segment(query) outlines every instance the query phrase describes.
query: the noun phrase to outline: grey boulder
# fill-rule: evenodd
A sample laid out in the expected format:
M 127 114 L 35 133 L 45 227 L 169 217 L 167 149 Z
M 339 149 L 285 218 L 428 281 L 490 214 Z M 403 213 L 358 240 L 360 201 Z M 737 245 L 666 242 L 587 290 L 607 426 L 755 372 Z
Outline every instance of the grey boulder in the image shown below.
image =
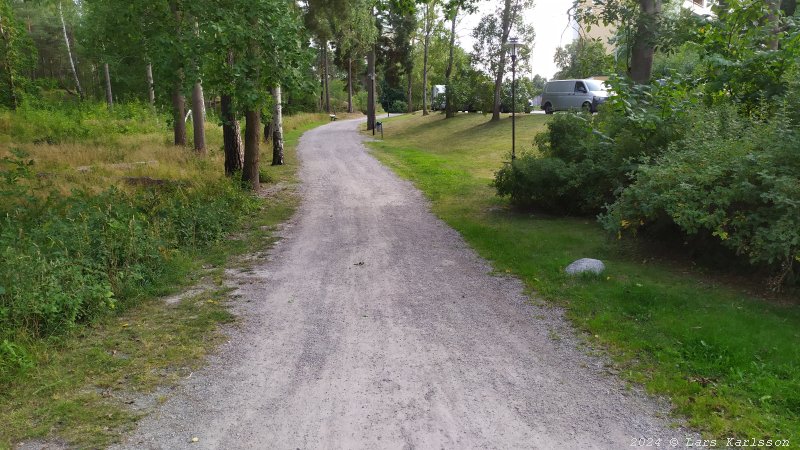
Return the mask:
M 566 267 L 565 272 L 571 275 L 575 275 L 583 273 L 589 273 L 600 274 L 605 270 L 605 266 L 603 262 L 597 259 L 583 258 L 573 262 Z

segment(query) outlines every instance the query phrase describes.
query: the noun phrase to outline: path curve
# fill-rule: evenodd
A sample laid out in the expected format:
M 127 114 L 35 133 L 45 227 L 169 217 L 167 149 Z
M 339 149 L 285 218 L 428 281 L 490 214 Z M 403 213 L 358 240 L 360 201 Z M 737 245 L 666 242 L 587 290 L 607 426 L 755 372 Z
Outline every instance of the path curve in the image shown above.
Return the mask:
M 232 305 L 243 324 L 230 330 L 230 340 L 205 368 L 184 382 L 176 394 L 143 422 L 125 444 L 129 448 L 255 449 L 272 448 L 526 448 L 627 448 L 636 437 L 684 440 L 682 431 L 669 428 L 665 408 L 604 372 L 602 360 L 587 356 L 557 308 L 531 305 L 515 278 L 491 276 L 489 265 L 468 248 L 460 236 L 431 213 L 428 202 L 410 183 L 401 180 L 367 153 L 357 129 L 361 121 L 340 121 L 306 132 L 299 145 L 303 202 L 268 261 L 259 264 L 252 273 L 235 277 L 240 297 Z

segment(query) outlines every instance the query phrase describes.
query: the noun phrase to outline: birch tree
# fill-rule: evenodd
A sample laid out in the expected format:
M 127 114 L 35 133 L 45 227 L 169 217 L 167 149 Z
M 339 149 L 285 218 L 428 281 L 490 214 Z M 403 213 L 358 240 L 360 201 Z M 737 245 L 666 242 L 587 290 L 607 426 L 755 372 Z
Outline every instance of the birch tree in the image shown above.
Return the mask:
M 84 92 L 82 88 L 76 67 L 76 62 L 68 34 L 66 23 L 64 16 L 62 1 L 59 1 L 58 6 L 59 15 L 62 27 L 63 35 L 70 65 L 78 94 L 82 101 L 84 98 Z

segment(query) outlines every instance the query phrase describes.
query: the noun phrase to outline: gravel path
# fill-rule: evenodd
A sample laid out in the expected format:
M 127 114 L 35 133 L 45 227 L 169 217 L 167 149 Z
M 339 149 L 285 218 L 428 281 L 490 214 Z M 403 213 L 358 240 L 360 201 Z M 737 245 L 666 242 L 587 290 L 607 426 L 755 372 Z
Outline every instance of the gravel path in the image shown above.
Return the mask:
M 229 330 L 230 340 L 203 370 L 186 380 L 174 396 L 144 421 L 125 444 L 129 448 L 251 448 L 409 448 L 628 448 L 635 437 L 662 438 L 664 448 L 673 436 L 685 443 L 683 431 L 669 428 L 664 406 L 631 389 L 605 371 L 602 360 L 588 356 L 557 309 L 530 304 L 516 279 L 491 275 L 489 265 L 468 248 L 459 235 L 435 217 L 421 193 L 368 155 L 356 130 L 360 121 L 338 121 L 304 134 L 299 145 L 303 202 L 271 256 L 252 272 L 233 276 L 239 295 L 233 306 L 243 325 Z

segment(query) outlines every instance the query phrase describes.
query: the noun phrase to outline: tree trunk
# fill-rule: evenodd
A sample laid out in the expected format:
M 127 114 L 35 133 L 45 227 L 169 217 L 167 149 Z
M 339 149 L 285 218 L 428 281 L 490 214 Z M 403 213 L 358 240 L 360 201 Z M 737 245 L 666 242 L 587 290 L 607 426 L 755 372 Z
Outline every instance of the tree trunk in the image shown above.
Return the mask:
M 273 123 L 271 120 L 270 122 L 264 123 L 263 126 L 263 132 L 262 139 L 263 143 L 268 144 L 273 133 Z
M 375 98 L 375 50 L 372 46 L 367 56 L 368 68 L 368 83 L 369 81 L 367 100 L 367 130 L 371 130 L 375 128 L 376 117 Z
M 423 78 L 422 101 L 422 111 L 423 116 L 427 116 L 429 114 L 428 109 L 428 104 L 427 100 L 429 91 L 427 82 L 428 68 L 428 56 L 430 41 L 430 37 L 432 25 L 429 16 L 430 3 L 426 4 L 425 21 L 425 35 L 424 40 L 423 63 Z
M 273 114 L 272 138 L 273 146 L 273 150 L 272 165 L 284 165 L 284 148 L 282 122 L 282 109 L 281 86 L 279 85 L 273 88 L 272 92 L 275 102 Z
M 352 73 L 352 58 L 349 58 L 348 61 L 348 113 L 354 113 L 353 104 L 353 96 Z
M 239 123 L 233 110 L 233 101 L 231 95 L 225 94 L 221 96 L 221 110 L 223 122 L 223 136 L 225 160 L 225 171 L 226 175 L 230 176 L 236 172 L 242 171 L 244 164 L 244 158 L 243 147 Z
M 242 176 L 242 180 L 254 190 L 258 190 L 260 186 L 259 171 L 259 151 L 261 124 L 260 121 L 260 112 L 257 110 L 250 110 L 245 113 L 246 122 L 244 154 L 244 164 Z
M 503 78 L 505 74 L 506 46 L 510 32 L 512 21 L 512 4 L 511 0 L 505 0 L 504 4 L 504 8 L 501 25 L 502 26 L 500 47 L 500 51 L 497 70 L 495 74 L 495 79 L 493 104 L 492 121 L 497 121 L 500 119 L 501 99 L 501 94 Z
M 109 64 L 104 62 L 104 67 L 105 87 L 107 104 L 109 109 L 113 108 L 113 96 L 111 83 L 110 76 Z
M 453 91 L 451 83 L 451 78 L 453 66 L 455 39 L 455 33 L 458 11 L 458 7 L 457 5 L 453 13 L 450 37 L 449 54 L 448 63 L 445 74 L 445 110 L 446 118 L 451 118 L 455 116 L 453 101 Z
M 173 117 L 174 145 L 179 146 L 185 146 L 187 143 L 187 138 L 185 120 L 185 101 L 181 91 L 181 84 L 180 80 L 176 80 L 173 90 L 172 98 L 173 108 Z
M 224 150 L 225 156 L 225 174 L 229 176 L 244 169 L 244 152 L 239 122 L 233 109 L 233 101 L 232 96 L 228 93 L 224 93 L 221 97 L 221 108 Z M 227 56 L 227 64 L 229 68 L 233 66 L 234 62 L 234 56 L 233 51 L 228 51 Z
M 146 69 L 147 80 L 148 90 L 148 97 L 151 107 L 155 107 L 155 92 L 153 75 L 152 70 L 152 63 L 148 62 Z
M 83 100 L 84 98 L 84 93 L 81 86 L 79 78 L 77 73 L 76 66 L 67 32 L 66 25 L 63 13 L 62 1 L 59 1 L 59 13 L 64 37 L 69 59 L 71 68 L 74 78 L 76 86 L 80 99 Z
M 661 8 L 661 0 L 639 0 L 641 13 L 633 43 L 631 54 L 631 65 L 629 69 L 629 76 L 636 84 L 645 84 L 649 83 L 652 73 L 653 59 L 654 56 L 657 30 Z
M 780 14 L 781 0 L 767 0 L 767 5 L 768 11 L 766 19 L 771 28 L 771 31 L 766 43 L 766 47 L 770 50 L 778 50 L 779 46 L 779 41 L 778 36 L 781 32 L 781 27 L 779 18 Z
M 331 112 L 330 98 L 329 85 L 329 74 L 328 51 L 328 44 L 326 40 L 323 45 L 323 71 L 324 81 L 325 103 L 325 109 L 328 114 L 332 113 Z
M 193 128 L 194 150 L 201 155 L 206 155 L 205 131 L 204 127 L 205 119 L 205 110 L 203 90 L 201 82 L 197 81 L 193 86 L 192 97 L 192 116 Z
M 412 85 L 412 74 L 410 70 L 408 70 L 407 77 L 407 113 L 413 113 L 414 109 L 413 108 Z
M 791 17 L 795 14 L 797 6 L 797 0 L 782 0 L 781 5 L 781 9 L 783 10 L 785 17 Z

